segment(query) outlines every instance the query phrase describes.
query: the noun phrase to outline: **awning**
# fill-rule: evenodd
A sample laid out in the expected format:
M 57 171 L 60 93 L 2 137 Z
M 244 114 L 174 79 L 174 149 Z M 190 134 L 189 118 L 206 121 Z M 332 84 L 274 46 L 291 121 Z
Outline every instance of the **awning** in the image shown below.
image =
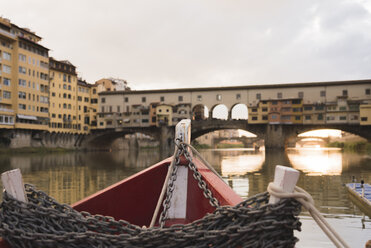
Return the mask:
M 35 116 L 31 116 L 27 115 L 17 114 L 17 117 L 21 119 L 32 120 L 37 120 L 37 117 Z

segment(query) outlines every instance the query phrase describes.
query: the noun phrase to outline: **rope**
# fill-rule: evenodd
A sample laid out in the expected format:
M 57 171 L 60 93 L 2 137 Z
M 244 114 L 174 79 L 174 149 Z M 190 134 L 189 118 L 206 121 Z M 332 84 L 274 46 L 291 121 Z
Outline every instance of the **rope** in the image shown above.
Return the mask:
M 350 248 L 346 243 L 339 235 L 329 224 L 317 209 L 314 205 L 314 201 L 310 194 L 303 189 L 297 186 L 295 188 L 295 192 L 291 193 L 284 192 L 281 188 L 275 185 L 271 182 L 268 186 L 268 191 L 270 194 L 279 198 L 294 198 L 304 206 L 308 210 L 312 217 L 329 238 L 334 244 L 338 248 Z

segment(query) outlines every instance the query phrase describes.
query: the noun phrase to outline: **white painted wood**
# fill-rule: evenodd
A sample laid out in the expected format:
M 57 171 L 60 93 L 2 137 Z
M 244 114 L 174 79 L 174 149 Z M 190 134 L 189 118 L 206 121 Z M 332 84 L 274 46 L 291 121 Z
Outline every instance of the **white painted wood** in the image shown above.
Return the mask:
M 168 211 L 168 215 L 170 219 L 176 218 L 174 219 L 181 218 L 186 218 L 187 196 L 188 174 L 188 167 L 184 166 L 179 166 L 177 172 L 177 178 L 174 184 L 174 189 L 172 197 L 170 201 L 170 207 Z
M 190 144 L 191 138 L 191 120 L 189 119 L 182 119 L 176 126 L 176 128 L 175 137 L 180 139 L 185 143 Z
M 186 218 L 187 208 L 187 197 L 188 175 L 188 168 L 185 166 L 179 166 L 177 172 L 177 178 L 174 184 L 174 189 L 172 197 L 170 201 L 170 207 L 168 211 L 168 217 L 174 219 L 181 218 Z M 175 136 L 185 143 L 190 144 L 191 138 L 191 119 L 184 119 L 179 122 L 176 126 Z
M 277 165 L 275 169 L 274 184 L 282 189 L 284 192 L 291 193 L 293 192 L 299 177 L 300 173 L 296 170 L 292 168 L 279 165 Z M 280 198 L 278 198 L 274 196 L 270 196 L 269 203 L 272 204 L 276 203 L 280 201 Z
M 13 170 L 7 171 L 1 174 L 1 178 L 3 185 L 4 189 L 11 195 L 15 198 L 21 201 L 26 202 L 27 202 L 27 199 L 24 187 L 24 185 L 20 169 L 15 169 Z

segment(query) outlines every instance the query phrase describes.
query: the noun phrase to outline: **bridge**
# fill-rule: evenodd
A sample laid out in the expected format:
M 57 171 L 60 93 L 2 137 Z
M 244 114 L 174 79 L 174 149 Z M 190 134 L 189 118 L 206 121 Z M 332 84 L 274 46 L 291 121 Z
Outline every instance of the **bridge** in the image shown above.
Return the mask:
M 257 135 L 257 139 L 263 139 L 265 143 L 265 148 L 277 148 L 281 149 L 285 147 L 291 138 L 296 138 L 298 134 L 309 131 L 321 129 L 337 129 L 361 136 L 371 141 L 371 134 L 369 126 L 334 124 L 327 124 L 321 125 L 315 124 L 309 124 L 305 125 L 301 124 L 274 124 L 250 124 L 245 120 L 218 120 L 206 119 L 206 120 L 191 121 L 191 136 L 192 140 L 202 135 L 216 130 L 229 129 L 239 129 L 251 132 Z M 174 145 L 174 139 L 175 131 L 173 126 L 165 126 L 131 127 L 124 127 L 108 129 L 98 130 L 87 136 L 82 141 L 79 146 L 91 149 L 100 149 L 109 148 L 111 143 L 118 137 L 122 137 L 126 134 L 130 134 L 140 132 L 151 136 L 155 139 L 160 141 L 160 147 L 163 149 L 172 149 Z

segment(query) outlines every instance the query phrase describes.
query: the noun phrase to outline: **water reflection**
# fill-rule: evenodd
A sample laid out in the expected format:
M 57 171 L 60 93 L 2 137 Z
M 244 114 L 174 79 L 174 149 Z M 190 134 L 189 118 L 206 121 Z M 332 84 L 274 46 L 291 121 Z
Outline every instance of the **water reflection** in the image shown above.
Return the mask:
M 202 155 L 224 178 L 231 187 L 242 197 L 246 198 L 265 191 L 269 182 L 273 180 L 275 166 L 279 164 L 295 168 L 303 172 L 299 179 L 298 185 L 308 191 L 314 199 L 316 207 L 331 220 L 336 220 L 336 225 L 340 227 L 340 232 L 353 237 L 357 237 L 357 247 L 365 242 L 357 234 L 361 230 L 361 212 L 349 199 L 344 184 L 350 182 L 353 176 L 359 181 L 363 179 L 367 182 L 371 182 L 371 157 L 355 153 L 344 153 L 338 150 L 308 149 L 290 150 L 286 152 L 269 150 L 264 152 L 255 151 L 244 149 L 204 150 L 200 151 Z M 136 150 L 134 151 L 125 151 L 94 153 L 69 153 L 0 155 L 0 172 L 16 168 L 21 168 L 25 182 L 33 184 L 61 202 L 70 204 L 142 170 L 168 156 L 172 151 L 161 155 L 158 150 Z M 331 244 L 321 245 L 327 237 L 318 238 L 319 234 L 315 233 L 316 244 L 312 239 L 312 226 L 314 222 L 306 217 L 307 213 L 305 211 L 300 215 L 303 220 L 303 232 L 297 235 L 305 242 L 299 242 L 298 247 L 332 247 Z M 364 232 L 370 233 L 371 222 L 364 222 Z M 354 222 L 349 222 L 350 216 Z
M 221 175 L 226 177 L 231 176 L 239 175 L 243 175 L 261 170 L 262 167 L 265 160 L 265 152 L 246 152 L 248 153 L 235 154 L 227 156 L 221 157 Z
M 303 148 L 301 149 L 290 149 L 287 151 L 287 155 L 291 164 L 292 164 L 293 168 L 302 171 L 310 176 L 333 175 L 340 175 L 342 172 L 342 155 L 338 149 L 314 148 Z
M 65 203 L 70 204 L 79 200 L 127 177 L 161 160 L 160 153 L 156 150 L 127 151 L 88 153 L 82 153 L 82 152 L 42 154 L 2 155 L 0 158 L 0 168 L 1 172 L 16 168 L 20 168 L 25 182 L 36 185 L 38 189 L 43 190 L 59 201 Z

